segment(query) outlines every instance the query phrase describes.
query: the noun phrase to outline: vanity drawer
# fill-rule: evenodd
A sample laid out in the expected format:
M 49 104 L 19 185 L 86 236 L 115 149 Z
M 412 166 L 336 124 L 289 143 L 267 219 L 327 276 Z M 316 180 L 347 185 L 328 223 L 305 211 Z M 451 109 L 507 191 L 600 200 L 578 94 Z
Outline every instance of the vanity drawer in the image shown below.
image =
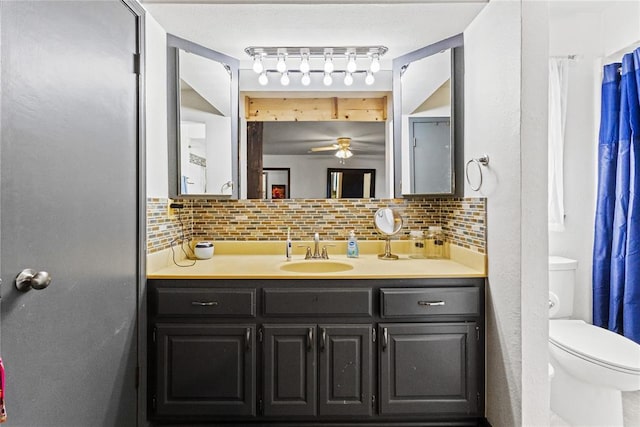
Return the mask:
M 256 289 L 205 289 L 183 288 L 158 288 L 157 293 L 157 304 L 156 311 L 158 315 L 186 316 L 229 317 L 256 317 Z
M 329 289 L 296 289 L 274 288 L 264 290 L 264 310 L 266 316 L 292 316 L 305 315 L 328 316 L 365 316 L 370 317 L 372 313 L 372 289 L 351 288 Z
M 480 297 L 478 288 L 466 287 L 459 288 L 395 288 L 381 289 L 381 307 L 382 317 L 388 318 L 442 315 L 479 315 L 480 311 L 479 303 Z

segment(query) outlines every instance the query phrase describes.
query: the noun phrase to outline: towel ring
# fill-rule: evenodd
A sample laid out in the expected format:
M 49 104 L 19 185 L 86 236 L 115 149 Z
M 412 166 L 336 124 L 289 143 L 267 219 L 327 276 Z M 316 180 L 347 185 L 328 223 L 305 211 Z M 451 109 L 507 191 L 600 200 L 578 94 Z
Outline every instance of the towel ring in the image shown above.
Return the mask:
M 477 158 L 473 158 L 468 161 L 465 166 L 465 177 L 467 182 L 470 186 L 473 191 L 477 191 L 481 188 L 483 181 L 482 169 L 481 166 L 488 166 L 489 162 L 489 156 L 486 154 L 481 157 Z M 469 165 L 473 163 L 477 166 L 480 179 L 479 178 L 479 183 L 476 188 L 471 184 L 468 171 L 469 169 Z

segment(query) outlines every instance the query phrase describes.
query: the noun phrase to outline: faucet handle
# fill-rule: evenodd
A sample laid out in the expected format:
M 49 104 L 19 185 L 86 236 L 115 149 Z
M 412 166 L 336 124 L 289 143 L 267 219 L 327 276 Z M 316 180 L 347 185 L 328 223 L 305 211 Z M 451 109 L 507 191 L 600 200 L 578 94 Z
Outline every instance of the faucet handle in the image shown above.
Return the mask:
M 307 246 L 306 249 L 305 259 L 311 259 L 312 257 L 312 253 L 311 248 Z
M 333 244 L 327 244 L 323 246 L 321 252 L 321 258 L 324 259 L 329 259 L 328 254 L 327 247 L 334 247 L 337 245 Z

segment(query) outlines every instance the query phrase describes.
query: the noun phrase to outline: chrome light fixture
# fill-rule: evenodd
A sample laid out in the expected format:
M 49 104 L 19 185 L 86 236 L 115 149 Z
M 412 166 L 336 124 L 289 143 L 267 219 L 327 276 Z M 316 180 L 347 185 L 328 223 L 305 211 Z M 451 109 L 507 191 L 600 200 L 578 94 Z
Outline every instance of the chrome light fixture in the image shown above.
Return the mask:
M 301 74 L 300 83 L 307 87 L 311 82 L 311 74 L 321 74 L 324 85 L 329 86 L 333 84 L 333 74 L 344 75 L 344 84 L 350 86 L 354 83 L 356 75 L 362 75 L 365 84 L 372 85 L 375 81 L 374 74 L 380 70 L 380 58 L 387 52 L 387 48 L 383 46 L 358 46 L 354 47 L 248 47 L 244 50 L 253 60 L 253 70 L 259 75 L 258 80 L 261 85 L 269 84 L 268 74 L 280 73 L 280 83 L 284 86 L 289 85 L 291 75 Z M 368 59 L 368 69 L 358 69 L 358 61 Z M 299 60 L 297 69 L 289 66 L 295 64 L 295 59 Z

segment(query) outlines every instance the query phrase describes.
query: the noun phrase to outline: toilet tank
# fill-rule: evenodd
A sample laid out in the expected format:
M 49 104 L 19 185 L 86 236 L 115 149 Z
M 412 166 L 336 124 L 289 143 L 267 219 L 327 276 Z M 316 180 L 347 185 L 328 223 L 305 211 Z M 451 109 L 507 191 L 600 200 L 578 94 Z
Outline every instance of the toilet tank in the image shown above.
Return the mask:
M 573 314 L 574 291 L 576 282 L 576 270 L 578 264 L 576 260 L 571 259 L 558 256 L 549 256 L 549 297 L 550 303 L 549 318 L 570 318 Z

